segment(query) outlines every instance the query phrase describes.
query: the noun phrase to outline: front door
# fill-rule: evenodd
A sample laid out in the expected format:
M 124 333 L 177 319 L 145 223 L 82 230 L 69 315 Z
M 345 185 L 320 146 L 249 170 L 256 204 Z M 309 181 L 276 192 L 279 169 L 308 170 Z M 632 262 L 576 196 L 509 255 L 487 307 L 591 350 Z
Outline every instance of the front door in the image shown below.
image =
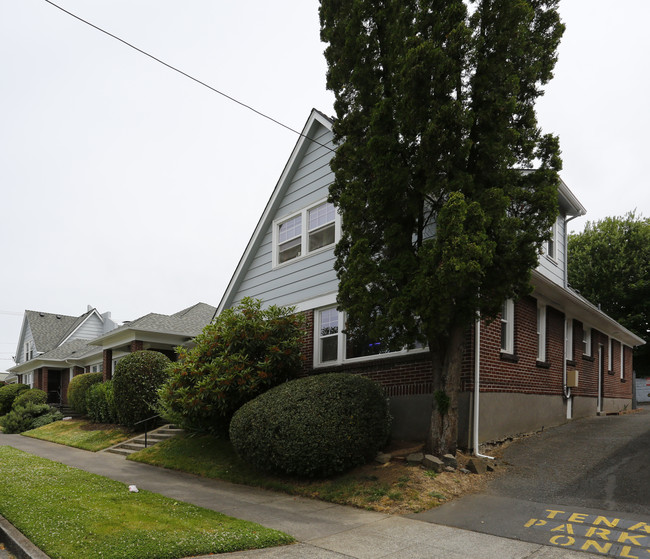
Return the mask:
M 54 404 L 61 404 L 61 372 L 49 370 L 48 373 L 47 399 L 47 403 Z

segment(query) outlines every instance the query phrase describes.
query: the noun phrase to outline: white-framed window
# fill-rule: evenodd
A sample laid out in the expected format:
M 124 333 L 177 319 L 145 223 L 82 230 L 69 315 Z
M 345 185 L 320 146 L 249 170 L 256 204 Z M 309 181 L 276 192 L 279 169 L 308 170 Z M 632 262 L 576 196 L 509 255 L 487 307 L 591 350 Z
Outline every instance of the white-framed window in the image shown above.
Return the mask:
M 613 341 L 611 337 L 609 337 L 608 340 L 608 371 L 613 373 L 615 369 L 614 366 L 614 350 L 613 345 L 614 347 Z
M 566 317 L 566 336 L 565 343 L 566 359 L 572 361 L 573 361 L 574 346 L 573 341 L 573 319 L 569 317 Z
M 417 344 L 415 348 L 410 350 L 406 349 L 390 352 L 383 342 L 364 337 L 350 338 L 345 332 L 345 314 L 334 307 L 330 307 L 315 310 L 315 331 L 314 366 L 321 366 L 344 363 L 342 362 L 374 359 L 405 352 L 421 351 L 425 349 L 423 345 Z
M 501 353 L 514 354 L 514 302 L 511 298 L 503 302 L 501 313 Z
M 337 221 L 337 213 L 334 205 L 326 201 L 322 201 L 298 212 L 274 222 L 273 229 L 273 266 L 281 265 L 333 245 L 339 236 L 339 227 Z
M 621 341 L 620 346 L 620 378 L 623 379 L 625 378 L 625 347 Z
M 34 346 L 33 342 L 29 341 L 24 343 L 24 349 L 25 361 L 27 361 L 31 360 L 34 356 Z
M 546 305 L 542 304 L 538 302 L 537 307 L 537 360 L 541 362 L 546 362 Z
M 583 334 L 582 345 L 583 355 L 591 356 L 592 346 L 592 342 L 591 330 L 592 329 L 583 324 Z
M 551 228 L 551 234 L 550 238 L 546 243 L 546 256 L 553 260 L 557 260 L 557 234 L 558 230 L 557 223 L 557 218 Z

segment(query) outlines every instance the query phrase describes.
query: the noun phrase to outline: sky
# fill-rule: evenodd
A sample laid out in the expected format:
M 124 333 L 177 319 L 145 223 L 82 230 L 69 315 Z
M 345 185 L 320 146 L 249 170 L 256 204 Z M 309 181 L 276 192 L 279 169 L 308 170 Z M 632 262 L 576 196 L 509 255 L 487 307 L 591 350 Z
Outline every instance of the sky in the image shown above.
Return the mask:
M 90 305 L 121 323 L 151 312 L 170 314 L 201 301 L 217 306 L 298 138 L 294 133 L 137 52 L 41 0 L 0 0 L 0 372 L 12 366 L 25 309 L 78 316 Z M 563 179 L 586 208 L 587 215 L 571 222 L 572 231 L 581 231 L 587 222 L 636 211 L 650 216 L 650 194 L 644 164 L 649 145 L 650 37 L 645 26 L 650 14 L 648 0 L 620 0 L 614 9 L 608 0 L 563 0 L 559 9 L 566 28 L 554 77 L 537 106 L 541 129 L 559 135 L 564 159 Z M 301 130 L 313 107 L 333 116 L 333 95 L 325 88 L 324 44 L 319 41 L 318 0 L 248 0 L 244 3 L 207 0 L 61 0 L 58 5 L 295 130 Z

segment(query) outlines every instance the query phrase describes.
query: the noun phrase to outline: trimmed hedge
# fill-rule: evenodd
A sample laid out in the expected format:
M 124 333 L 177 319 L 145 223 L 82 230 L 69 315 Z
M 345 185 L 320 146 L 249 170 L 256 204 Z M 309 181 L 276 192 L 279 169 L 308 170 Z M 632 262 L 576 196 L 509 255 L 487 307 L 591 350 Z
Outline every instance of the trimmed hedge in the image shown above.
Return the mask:
M 94 373 L 86 373 L 73 377 L 69 384 L 67 393 L 68 403 L 73 409 L 79 413 L 84 414 L 88 413 L 86 400 L 87 394 L 92 385 L 102 382 L 103 378 L 103 373 L 99 372 Z
M 12 409 L 23 406 L 28 402 L 36 404 L 47 404 L 47 393 L 42 390 L 33 388 L 21 392 L 15 399 L 12 405 Z
M 134 427 L 136 423 L 157 414 L 158 391 L 168 377 L 167 368 L 171 363 L 170 359 L 163 354 L 155 351 L 145 350 L 131 353 L 120 360 L 116 368 L 113 380 L 114 400 L 119 423 L 128 427 Z
M 112 379 L 108 381 L 92 385 L 88 391 L 86 397 L 86 403 L 88 411 L 88 417 L 93 421 L 99 423 L 109 423 L 113 424 L 118 422 L 117 411 L 114 396 L 114 388 Z
M 0 419 L 0 425 L 2 426 L 3 432 L 8 434 L 21 433 L 53 422 L 62 418 L 62 414 L 56 410 L 52 410 L 47 404 L 38 404 L 31 402 L 26 402 L 24 406 L 17 406 L 11 412 Z
M 325 477 L 340 473 L 374 458 L 389 439 L 391 420 L 387 400 L 378 384 L 364 377 L 342 373 L 331 373 L 294 380 L 274 388 L 241 407 L 234 415 L 230 427 L 230 437 L 234 448 L 242 458 L 261 470 L 305 477 Z
M 29 386 L 25 384 L 16 383 L 5 385 L 0 387 L 0 417 L 10 412 L 14 401 L 19 394 L 29 389 Z

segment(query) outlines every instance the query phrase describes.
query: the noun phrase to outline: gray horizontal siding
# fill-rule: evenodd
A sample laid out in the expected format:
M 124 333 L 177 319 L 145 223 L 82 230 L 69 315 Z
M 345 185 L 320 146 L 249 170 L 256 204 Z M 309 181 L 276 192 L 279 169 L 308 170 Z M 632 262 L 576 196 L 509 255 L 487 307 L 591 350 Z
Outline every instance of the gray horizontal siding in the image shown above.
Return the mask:
M 564 216 L 560 216 L 557 223 L 556 254 L 556 261 L 550 259 L 544 254 L 540 255 L 539 262 L 537 269 L 544 276 L 555 283 L 563 287 L 564 285 L 564 276 L 566 256 L 565 229 L 566 225 Z
M 334 259 L 333 248 L 315 253 L 272 269 L 272 221 L 297 212 L 327 197 L 329 184 L 335 179 L 329 165 L 333 152 L 312 141 L 307 147 L 292 176 L 277 207 L 275 214 L 270 220 L 258 247 L 245 272 L 244 277 L 233 295 L 233 306 L 246 296 L 262 299 L 267 304 L 290 305 L 335 291 L 337 287 L 336 275 L 333 267 Z M 315 139 L 320 143 L 332 147 L 332 132 L 321 126 Z

